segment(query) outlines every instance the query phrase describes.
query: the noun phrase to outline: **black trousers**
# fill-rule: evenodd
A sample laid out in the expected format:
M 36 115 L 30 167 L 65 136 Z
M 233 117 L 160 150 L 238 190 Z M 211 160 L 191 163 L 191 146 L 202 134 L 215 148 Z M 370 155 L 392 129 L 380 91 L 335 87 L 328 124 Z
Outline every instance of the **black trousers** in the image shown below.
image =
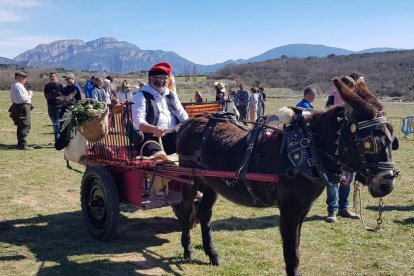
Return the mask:
M 164 149 L 167 155 L 171 154 L 176 153 L 177 149 L 176 148 L 176 132 L 172 132 L 174 133 L 169 133 L 162 137 L 162 141 Z M 143 151 L 143 155 L 146 156 L 150 156 L 157 152 L 161 150 L 160 146 L 154 143 L 149 143 L 144 147 Z M 144 141 L 142 144 L 149 140 L 150 140 L 154 141 L 158 143 L 158 137 L 151 136 L 153 135 L 151 134 L 145 134 L 144 137 Z
M 31 115 L 32 105 L 30 104 L 15 104 L 15 111 L 17 115 L 18 119 L 16 123 L 17 123 L 17 134 L 18 146 L 21 147 L 27 145 L 27 138 L 29 134 L 31 126 Z
M 240 105 L 236 107 L 238 110 L 240 114 L 240 120 L 247 120 L 247 105 Z

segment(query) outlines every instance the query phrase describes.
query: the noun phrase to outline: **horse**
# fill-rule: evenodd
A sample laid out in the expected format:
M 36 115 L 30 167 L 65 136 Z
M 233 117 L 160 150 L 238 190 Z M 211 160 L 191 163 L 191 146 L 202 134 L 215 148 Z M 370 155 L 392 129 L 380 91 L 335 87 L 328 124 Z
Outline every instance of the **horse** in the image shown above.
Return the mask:
M 369 90 L 365 82 L 359 81 L 352 91 L 336 76 L 332 79 L 346 104 L 303 115 L 299 111 L 291 109 L 290 121 L 282 131 L 267 132 L 255 145 L 252 141 L 253 131 L 249 131 L 232 119 L 215 118 L 212 114 L 194 117 L 185 122 L 177 132 L 177 152 L 179 156 L 179 165 L 183 167 L 232 171 L 239 172 L 236 179 L 197 176 L 193 177 L 194 184 L 183 190 L 183 199 L 180 209 L 180 220 L 182 228 L 181 241 L 184 251 L 184 259 L 193 260 L 190 232 L 194 218 L 198 219 L 201 226 L 203 248 L 212 265 L 220 265 L 220 260 L 213 243 L 211 225 L 212 209 L 219 195 L 239 205 L 260 208 L 276 206 L 280 209 L 279 227 L 283 245 L 286 275 L 299 275 L 299 248 L 302 224 L 313 203 L 321 194 L 326 185 L 336 185 L 339 181 L 337 177 L 344 170 L 356 173 L 356 180 L 367 186 L 372 197 L 382 197 L 390 193 L 393 189 L 395 177 L 399 174 L 394 167 L 391 152 L 398 149 L 398 139 L 394 136 L 392 126 L 386 120 L 384 109 L 373 92 Z M 279 183 L 264 183 L 259 181 L 247 180 L 243 176 L 247 169 L 251 172 L 279 175 Z M 204 193 L 196 209 L 194 199 L 199 192 Z

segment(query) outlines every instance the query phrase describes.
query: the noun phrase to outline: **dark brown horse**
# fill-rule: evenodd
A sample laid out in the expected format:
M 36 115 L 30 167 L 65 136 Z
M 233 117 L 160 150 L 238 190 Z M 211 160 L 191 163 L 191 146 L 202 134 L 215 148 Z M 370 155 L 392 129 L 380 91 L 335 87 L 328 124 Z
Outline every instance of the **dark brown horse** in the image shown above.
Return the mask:
M 193 200 L 199 190 L 204 194 L 196 210 L 201 227 L 204 252 L 209 256 L 211 264 L 219 265 L 219 258 L 212 241 L 211 230 L 212 208 L 219 194 L 231 201 L 245 206 L 256 207 L 278 206 L 280 210 L 280 230 L 283 242 L 283 250 L 287 275 L 298 275 L 300 235 L 302 224 L 312 204 L 320 195 L 326 186 L 337 182 L 341 170 L 355 171 L 357 180 L 369 187 L 369 191 L 373 197 L 383 197 L 392 191 L 396 173 L 390 151 L 398 149 L 398 140 L 394 137 L 392 127 L 386 121 L 384 110 L 374 94 L 369 90 L 363 81 L 358 81 L 355 89 L 351 90 L 338 79 L 334 77 L 334 82 L 346 104 L 312 114 L 306 118 L 299 113 L 295 115 L 296 119 L 280 133 L 275 133 L 255 147 L 248 163 L 248 171 L 280 175 L 280 182 L 275 184 L 244 180 L 242 176 L 238 181 L 213 177 L 194 177 L 195 185 L 184 191 L 184 199 L 180 209 L 182 228 L 181 242 L 184 249 L 184 258 L 193 259 L 190 236 L 191 222 L 195 212 Z M 180 129 L 177 136 L 178 151 L 180 158 L 180 166 L 218 170 L 236 171 L 240 169 L 240 165 L 245 159 L 249 141 L 248 131 L 240 127 L 230 120 L 214 119 L 210 114 L 189 119 Z M 289 148 L 295 143 L 300 146 Z

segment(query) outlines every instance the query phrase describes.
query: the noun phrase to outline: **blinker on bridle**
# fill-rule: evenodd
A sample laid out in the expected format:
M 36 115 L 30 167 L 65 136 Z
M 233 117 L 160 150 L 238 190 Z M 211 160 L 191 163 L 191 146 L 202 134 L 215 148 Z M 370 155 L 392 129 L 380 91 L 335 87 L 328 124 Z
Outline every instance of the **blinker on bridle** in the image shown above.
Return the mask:
M 356 123 L 353 123 L 349 126 L 352 137 L 351 139 L 356 145 L 361 162 L 362 166 L 360 169 L 352 168 L 347 165 L 341 164 L 345 169 L 354 171 L 368 178 L 372 178 L 375 176 L 370 172 L 369 168 L 376 168 L 380 170 L 393 170 L 395 166 L 395 162 L 386 162 L 368 163 L 367 159 L 365 155 L 368 154 L 373 154 L 377 152 L 377 146 L 374 138 L 372 132 L 378 125 L 387 124 L 387 118 L 382 116 L 373 119 Z M 386 127 L 386 135 L 391 143 L 393 139 L 390 133 Z M 362 137 L 361 132 L 367 132 L 370 134 Z M 343 123 L 347 123 L 345 121 Z M 395 174 L 397 174 L 395 170 Z

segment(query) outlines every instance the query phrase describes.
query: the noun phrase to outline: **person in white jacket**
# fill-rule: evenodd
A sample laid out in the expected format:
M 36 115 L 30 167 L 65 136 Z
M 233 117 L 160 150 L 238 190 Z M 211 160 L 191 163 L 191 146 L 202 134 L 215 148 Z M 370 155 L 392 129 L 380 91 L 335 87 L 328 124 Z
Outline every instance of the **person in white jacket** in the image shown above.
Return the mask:
M 14 114 L 13 118 L 14 122 L 17 127 L 17 139 L 18 141 L 17 148 L 21 150 L 30 150 L 34 149 L 27 145 L 27 138 L 29 134 L 31 126 L 31 113 L 32 107 L 31 100 L 34 93 L 30 90 L 28 91 L 24 86 L 28 75 L 23 72 L 15 72 L 15 81 L 11 88 L 11 100 L 13 104 L 10 111 Z
M 181 103 L 176 93 L 169 90 L 167 86 L 171 69 L 171 64 L 164 62 L 155 65 L 150 69 L 148 78 L 149 82 L 133 97 L 132 114 L 134 128 L 144 133 L 144 142 L 151 140 L 158 141 L 160 136 L 165 153 L 161 150 L 163 149 L 155 143 L 148 143 L 143 150 L 143 155 L 148 156 L 171 154 L 176 152 L 175 138 L 176 132 L 169 132 L 169 130 L 178 124 L 188 119 L 188 115 Z

